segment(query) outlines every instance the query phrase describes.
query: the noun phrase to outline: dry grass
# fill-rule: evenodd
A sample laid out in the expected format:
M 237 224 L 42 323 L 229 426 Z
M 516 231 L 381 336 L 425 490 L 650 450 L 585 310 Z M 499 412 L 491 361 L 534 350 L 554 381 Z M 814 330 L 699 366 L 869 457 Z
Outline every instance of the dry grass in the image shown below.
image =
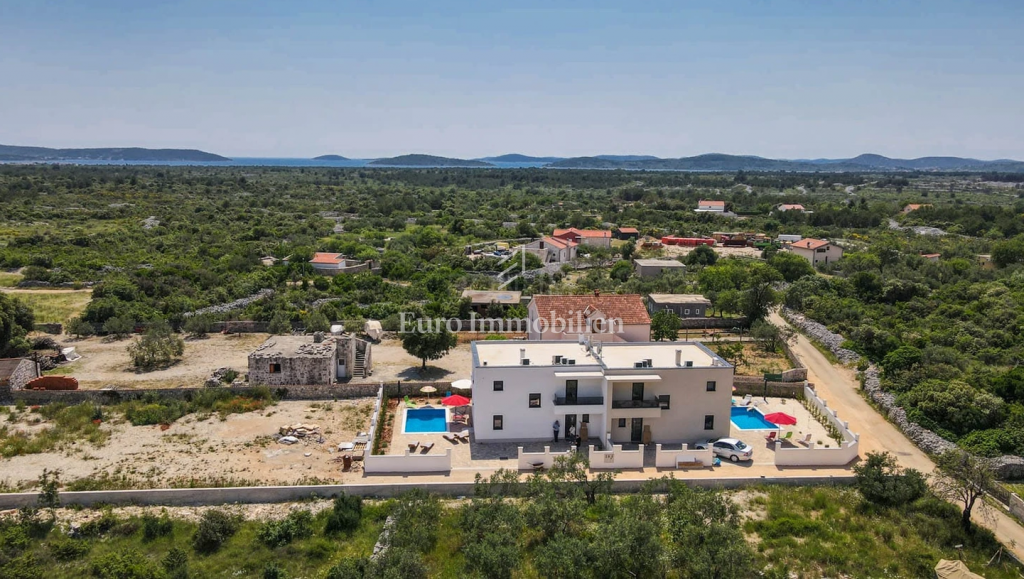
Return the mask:
M 4 272 L 0 272 L 0 287 L 15 287 L 20 280 L 24 277 L 18 273 Z
M 4 290 L 9 294 L 15 296 L 32 308 L 37 323 L 66 323 L 69 319 L 82 313 L 91 299 L 92 290 Z
M 737 374 L 742 375 L 748 375 L 761 376 L 766 373 L 780 373 L 792 367 L 792 365 L 787 357 L 783 353 L 766 352 L 754 344 L 744 343 L 744 357 L 745 361 L 738 369 Z

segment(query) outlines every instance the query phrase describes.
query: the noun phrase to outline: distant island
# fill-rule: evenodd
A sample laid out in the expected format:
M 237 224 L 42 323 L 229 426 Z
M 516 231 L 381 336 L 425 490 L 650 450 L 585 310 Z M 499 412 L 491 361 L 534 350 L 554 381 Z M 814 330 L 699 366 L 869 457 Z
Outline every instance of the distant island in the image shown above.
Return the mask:
M 564 157 L 537 157 L 519 154 L 507 154 L 493 157 L 485 157 L 477 160 L 487 162 L 496 163 L 549 163 L 564 160 Z
M 194 149 L 150 149 L 134 147 L 124 148 L 103 148 L 57 149 L 52 148 L 0 145 L 0 161 L 27 162 L 72 161 L 80 160 L 101 161 L 156 161 L 165 162 L 169 161 L 186 162 L 219 162 L 230 161 L 229 158 Z
M 684 171 L 781 171 L 804 172 L 869 172 L 938 171 L 963 171 L 1024 172 L 1024 162 L 1009 160 L 984 161 L 975 159 L 955 157 L 925 157 L 914 159 L 896 159 L 874 154 L 866 154 L 847 159 L 786 160 L 759 157 L 711 153 L 690 157 L 671 159 L 601 155 L 592 157 L 580 157 L 565 159 L 551 163 L 546 167 L 568 169 L 618 169 Z
M 459 159 L 442 157 L 422 154 L 410 154 L 389 158 L 375 159 L 367 164 L 373 166 L 414 167 L 495 167 L 495 165 L 484 161 Z
M 339 155 L 331 154 L 326 154 L 328 155 L 323 155 L 313 158 L 313 160 L 324 161 L 349 161 L 350 159 Z

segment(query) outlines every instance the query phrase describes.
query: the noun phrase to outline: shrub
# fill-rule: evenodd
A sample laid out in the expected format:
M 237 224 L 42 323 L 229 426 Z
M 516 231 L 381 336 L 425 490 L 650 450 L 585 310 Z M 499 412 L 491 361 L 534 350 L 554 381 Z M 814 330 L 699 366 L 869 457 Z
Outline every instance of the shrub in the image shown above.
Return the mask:
M 76 338 L 81 338 L 94 335 L 95 333 L 95 328 L 91 323 L 79 317 L 75 317 L 69 320 L 65 328 L 65 331 Z
M 154 566 L 142 555 L 133 549 L 120 553 L 110 553 L 96 559 L 91 566 L 92 575 L 100 579 L 157 579 L 160 575 L 158 569 Z
M 139 369 L 150 370 L 168 365 L 180 358 L 184 352 L 184 341 L 174 333 L 166 322 L 160 321 L 151 324 L 149 328 L 143 336 L 128 346 L 128 352 L 134 366 Z
M 277 335 L 286 335 L 292 333 L 292 326 L 289 316 L 283 312 L 276 312 L 271 319 L 268 328 L 269 333 Z
M 332 511 L 328 513 L 324 532 L 327 534 L 333 534 L 341 532 L 354 530 L 358 527 L 362 516 L 362 501 L 361 497 L 343 494 L 335 499 Z
M 172 534 L 173 530 L 173 524 L 165 511 L 158 517 L 151 514 L 147 514 L 142 517 L 143 529 L 143 536 L 144 540 L 149 541 Z
M 257 532 L 257 539 L 269 548 L 274 548 L 286 545 L 296 539 L 309 538 L 313 533 L 312 523 L 313 519 L 310 511 L 306 510 L 292 511 L 283 519 L 265 522 Z
M 80 528 L 80 533 L 86 537 L 97 537 L 105 535 L 118 525 L 121 521 L 108 509 L 104 509 L 100 517 L 84 523 Z
M 168 579 L 188 579 L 188 557 L 185 551 L 176 547 L 172 547 L 162 561 L 161 564 L 165 571 Z
M 106 320 L 103 325 L 103 331 L 108 334 L 113 336 L 118 339 L 122 339 L 128 336 L 134 331 L 135 321 L 131 318 L 127 316 L 116 316 Z
M 64 562 L 76 560 L 84 556 L 90 549 L 90 542 L 63 537 L 47 543 L 47 547 L 54 559 L 58 561 Z
M 274 562 L 270 562 L 265 565 L 261 575 L 263 579 L 284 579 L 286 576 L 283 570 Z
M 197 338 L 206 337 L 211 330 L 213 324 L 213 320 L 211 316 L 203 314 L 189 317 L 184 324 L 183 328 L 190 337 Z
M 197 552 L 207 554 L 216 552 L 222 545 L 226 541 L 237 532 L 240 524 L 239 519 L 223 511 L 213 509 L 205 512 L 193 537 L 192 542 L 193 549 Z
M 370 561 L 364 558 L 347 558 L 342 560 L 337 564 L 329 569 L 325 575 L 325 579 L 365 579 Z

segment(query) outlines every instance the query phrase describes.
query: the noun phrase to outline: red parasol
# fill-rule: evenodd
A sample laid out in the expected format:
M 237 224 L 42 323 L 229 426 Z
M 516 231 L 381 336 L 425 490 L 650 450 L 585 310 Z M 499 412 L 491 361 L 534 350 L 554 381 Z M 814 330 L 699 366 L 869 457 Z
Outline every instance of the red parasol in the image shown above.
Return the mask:
M 797 422 L 796 418 L 787 414 L 779 412 L 769 414 L 764 417 L 767 421 L 777 425 L 795 425 Z
M 443 405 L 450 406 L 464 406 L 468 405 L 472 402 L 469 398 L 456 394 L 442 399 L 441 402 Z

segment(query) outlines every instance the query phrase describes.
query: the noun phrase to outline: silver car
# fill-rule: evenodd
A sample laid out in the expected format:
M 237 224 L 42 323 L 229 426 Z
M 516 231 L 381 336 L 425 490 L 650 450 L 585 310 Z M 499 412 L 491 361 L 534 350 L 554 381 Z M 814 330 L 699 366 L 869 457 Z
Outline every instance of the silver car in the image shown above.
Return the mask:
M 723 438 L 711 443 L 698 444 L 696 448 L 707 448 L 707 444 L 710 444 L 714 454 L 723 458 L 727 458 L 733 462 L 752 460 L 753 449 L 741 440 L 733 438 Z

